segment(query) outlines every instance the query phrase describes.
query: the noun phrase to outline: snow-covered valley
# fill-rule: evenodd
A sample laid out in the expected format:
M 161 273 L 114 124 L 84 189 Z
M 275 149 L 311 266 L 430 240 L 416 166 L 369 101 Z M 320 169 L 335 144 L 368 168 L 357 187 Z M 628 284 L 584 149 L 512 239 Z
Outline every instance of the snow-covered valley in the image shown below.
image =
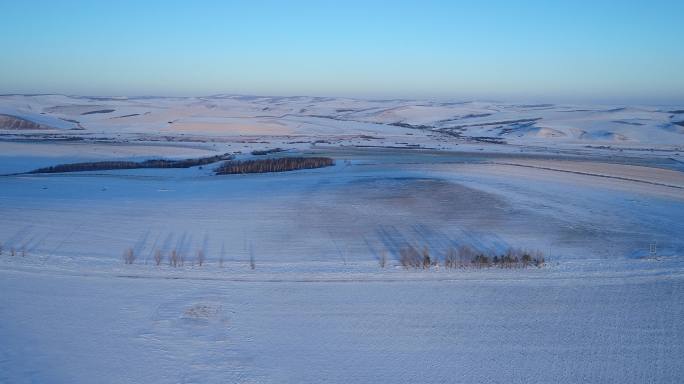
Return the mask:
M 0 382 L 301 383 L 340 382 L 450 383 L 557 382 L 678 383 L 684 376 L 681 361 L 684 332 L 684 236 L 684 111 L 676 108 L 345 99 L 341 98 L 218 96 L 198 98 L 93 98 L 56 95 L 0 95 L 0 140 Z M 198 158 L 226 153 L 239 159 L 324 156 L 334 159 L 335 166 L 278 173 L 215 175 L 216 164 L 178 169 L 127 169 L 28 175 L 37 168 L 80 162 Z M 444 268 L 447 252 L 464 245 L 493 256 L 515 247 L 544 253 L 546 262 L 541 268 Z M 404 269 L 399 256 L 407 245 L 429 252 L 433 265 L 425 269 Z M 170 265 L 171 254 L 183 258 L 183 265 Z M 123 257 L 129 252 L 135 259 L 127 265 Z

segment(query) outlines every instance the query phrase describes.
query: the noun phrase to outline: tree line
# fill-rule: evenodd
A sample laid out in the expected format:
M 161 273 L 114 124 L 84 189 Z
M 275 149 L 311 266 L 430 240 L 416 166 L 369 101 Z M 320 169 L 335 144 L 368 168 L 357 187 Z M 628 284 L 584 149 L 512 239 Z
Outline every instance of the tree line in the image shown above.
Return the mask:
M 29 174 L 44 173 L 61 173 L 87 171 L 118 170 L 123 169 L 160 168 L 187 168 L 205 165 L 220 161 L 233 159 L 233 155 L 227 153 L 225 154 L 207 157 L 176 160 L 162 159 L 152 159 L 138 162 L 134 161 L 109 161 L 87 162 L 63 164 L 41 168 L 28 172 Z
M 334 165 L 334 160 L 326 157 L 286 157 L 282 158 L 235 161 L 227 161 L 220 165 L 215 171 L 217 175 L 255 173 L 282 172 L 303 169 L 309 169 L 325 167 Z

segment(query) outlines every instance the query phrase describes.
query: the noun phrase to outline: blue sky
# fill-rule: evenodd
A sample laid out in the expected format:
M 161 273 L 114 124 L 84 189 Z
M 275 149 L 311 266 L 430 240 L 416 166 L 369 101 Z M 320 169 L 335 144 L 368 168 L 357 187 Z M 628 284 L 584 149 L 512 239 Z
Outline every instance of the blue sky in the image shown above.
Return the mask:
M 0 93 L 32 93 L 49 92 L 96 95 L 202 95 L 220 93 L 291 95 L 330 95 L 372 97 L 407 97 L 653 103 L 684 103 L 684 1 L 436 1 L 62 1 L 0 0 L 0 53 Z

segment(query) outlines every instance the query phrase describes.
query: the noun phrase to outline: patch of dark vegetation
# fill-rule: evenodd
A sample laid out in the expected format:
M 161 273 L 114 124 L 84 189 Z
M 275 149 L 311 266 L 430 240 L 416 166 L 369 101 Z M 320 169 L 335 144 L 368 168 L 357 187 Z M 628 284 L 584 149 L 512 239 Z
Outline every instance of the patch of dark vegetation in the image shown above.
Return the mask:
M 501 129 L 499 133 L 500 136 L 506 135 L 530 128 L 534 128 L 535 124 L 534 122 L 529 122 L 527 123 L 523 123 L 513 124 Z
M 252 155 L 259 156 L 267 155 L 275 153 L 283 152 L 285 150 L 284 149 L 277 147 L 279 148 L 275 148 L 263 150 L 253 150 L 251 153 Z
M 217 175 L 234 174 L 281 172 L 303 169 L 309 169 L 325 167 L 334 165 L 334 160 L 326 157 L 286 157 L 282 158 L 236 161 L 227 161 L 220 165 L 215 171 Z
M 441 263 L 446 269 L 487 268 L 491 267 L 508 268 L 513 268 L 542 267 L 545 263 L 545 259 L 542 251 L 531 251 L 515 248 L 510 248 L 500 254 L 495 254 L 479 251 L 468 246 L 463 246 L 456 248 L 448 248 L 445 253 Z M 440 265 L 440 261 L 437 255 L 431 255 L 428 247 L 423 247 L 421 251 L 410 245 L 399 249 L 399 262 L 401 266 L 407 269 L 427 269 Z
M 312 114 L 307 116 L 311 117 L 318 118 L 335 120 L 342 121 L 346 121 L 346 120 L 338 116 L 326 115 L 322 115 Z
M 162 97 L 152 96 L 148 96 L 126 97 L 109 97 L 89 96 L 74 96 L 75 98 L 96 101 L 118 101 L 130 99 L 134 100 L 137 99 L 145 99 L 164 98 Z
M 9 96 L 9 97 L 16 96 L 37 97 L 38 96 L 55 96 L 53 95 L 61 96 L 61 95 L 53 93 L 8 93 L 4 94 L 0 94 L 0 96 L 6 97 Z
M 459 101 L 455 102 L 449 102 L 437 103 L 436 106 L 450 106 L 463 105 L 472 103 L 472 101 Z
M 505 125 L 516 124 L 536 122 L 543 119 L 541 118 L 526 118 L 528 119 L 507 120 L 490 122 L 476 123 L 451 127 L 449 128 L 455 129 L 473 127 L 489 126 L 496 125 Z
M 626 121 L 621 120 L 617 120 L 612 122 L 626 125 L 637 126 L 641 126 L 645 125 L 643 123 Z
M 58 134 L 44 134 L 42 133 L 38 134 L 20 133 L 14 133 L 8 134 L 2 133 L 0 136 L 0 140 L 7 141 L 83 141 L 86 139 L 81 136 L 70 136 Z
M 117 170 L 124 169 L 161 168 L 188 168 L 196 166 L 201 166 L 225 160 L 229 160 L 234 157 L 229 154 L 223 154 L 209 157 L 190 159 L 177 160 L 159 159 L 152 159 L 139 162 L 133 161 L 108 161 L 62 164 L 38 169 L 28 172 L 29 174 L 48 173 L 60 173 L 90 171 Z
M 673 122 L 673 124 L 684 127 L 684 121 L 680 121 L 678 122 Z
M 486 137 L 469 137 L 469 139 L 479 142 L 489 143 L 494 144 L 506 144 L 508 143 L 504 140 L 500 138 L 492 137 L 488 137 L 484 136 Z
M 427 125 L 415 125 L 407 123 L 401 122 L 396 122 L 394 123 L 389 123 L 388 125 L 396 126 L 401 127 L 413 129 L 430 130 L 435 128 L 435 127 Z
M 458 138 L 463 138 L 462 134 L 464 130 L 463 128 L 441 128 L 434 131 L 437 132 Z
M 358 148 L 373 148 L 396 149 L 429 149 L 418 144 L 398 143 L 395 144 L 402 144 L 405 146 L 393 145 L 364 145 L 358 144 L 353 146 L 353 147 Z
M 138 116 L 141 114 L 137 113 L 132 113 L 134 114 L 129 114 L 121 116 L 117 116 L 111 118 L 113 119 L 125 118 L 130 117 Z
M 676 153 L 682 151 L 681 147 L 671 148 L 673 149 L 667 148 L 649 148 L 629 147 L 625 147 L 615 148 L 611 146 L 600 145 L 602 146 L 585 145 L 584 148 L 601 149 L 605 149 L 623 152 L 625 151 L 644 152 L 653 152 L 672 153 Z
M 547 108 L 554 107 L 554 104 L 520 104 L 522 105 L 518 105 L 518 107 L 523 108 Z
M 668 111 L 668 113 L 673 114 L 684 114 L 684 110 L 671 110 L 673 111 Z
M 487 117 L 493 115 L 490 113 L 482 113 L 478 114 L 468 114 L 461 117 L 459 118 L 462 119 L 469 119 L 474 118 Z
M 116 111 L 113 109 L 104 109 L 100 110 L 97 110 L 85 112 L 80 115 L 100 114 L 104 114 L 109 113 Z

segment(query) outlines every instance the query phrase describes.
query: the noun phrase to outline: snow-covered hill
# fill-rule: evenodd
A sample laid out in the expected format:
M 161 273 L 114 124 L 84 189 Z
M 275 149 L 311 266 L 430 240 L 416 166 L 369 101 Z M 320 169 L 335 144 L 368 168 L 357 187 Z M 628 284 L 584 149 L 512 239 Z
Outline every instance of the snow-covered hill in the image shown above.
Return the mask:
M 17 117 L 41 125 L 58 128 L 85 129 L 84 133 L 103 133 L 110 134 L 141 133 L 161 135 L 240 136 L 296 136 L 372 134 L 409 136 L 406 130 L 427 131 L 446 140 L 471 140 L 498 143 L 548 145 L 606 145 L 618 147 L 667 148 L 684 143 L 684 110 L 664 107 L 555 105 L 551 104 L 528 105 L 524 104 L 470 101 L 464 102 L 448 102 L 409 100 L 366 100 L 343 98 L 303 97 L 269 97 L 226 95 L 180 98 L 148 97 L 127 98 L 93 97 L 75 97 L 60 95 L 0 95 L 0 113 Z M 3 125 L 0 131 L 10 129 L 10 125 Z

